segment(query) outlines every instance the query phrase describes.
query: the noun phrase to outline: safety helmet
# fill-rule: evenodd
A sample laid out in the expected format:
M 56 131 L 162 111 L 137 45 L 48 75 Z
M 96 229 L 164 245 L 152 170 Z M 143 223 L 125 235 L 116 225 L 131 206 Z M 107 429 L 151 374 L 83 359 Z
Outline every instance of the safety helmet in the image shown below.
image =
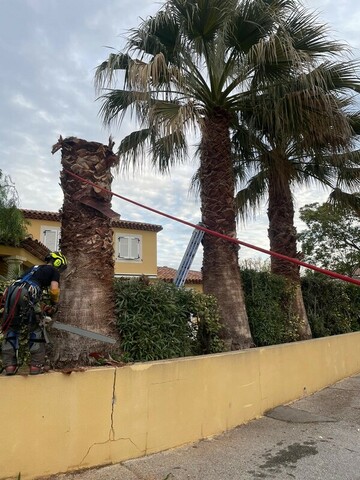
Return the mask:
M 51 252 L 46 256 L 45 261 L 50 262 L 51 262 L 54 267 L 62 271 L 63 269 L 64 271 L 67 266 L 67 260 L 65 256 L 60 252 L 56 251 L 57 252 Z

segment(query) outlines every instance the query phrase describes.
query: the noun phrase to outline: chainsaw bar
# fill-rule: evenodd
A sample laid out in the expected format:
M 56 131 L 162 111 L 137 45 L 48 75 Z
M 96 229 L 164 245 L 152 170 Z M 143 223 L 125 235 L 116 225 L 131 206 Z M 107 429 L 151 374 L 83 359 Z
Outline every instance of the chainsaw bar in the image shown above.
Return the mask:
M 107 343 L 113 344 L 117 343 L 115 339 L 101 334 L 63 323 L 55 321 L 50 326 L 59 330 L 85 337 Z

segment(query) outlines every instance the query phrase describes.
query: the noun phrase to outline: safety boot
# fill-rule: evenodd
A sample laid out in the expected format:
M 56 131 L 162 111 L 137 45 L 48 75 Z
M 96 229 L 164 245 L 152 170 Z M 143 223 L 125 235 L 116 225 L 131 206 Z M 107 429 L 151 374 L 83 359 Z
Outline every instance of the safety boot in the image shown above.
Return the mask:
M 16 365 L 9 365 L 5 367 L 5 372 L 6 376 L 11 376 L 16 374 L 18 370 L 18 366 Z
M 29 373 L 30 375 L 34 375 L 43 374 L 44 372 L 44 365 L 38 364 L 36 365 L 30 365 L 29 369 Z

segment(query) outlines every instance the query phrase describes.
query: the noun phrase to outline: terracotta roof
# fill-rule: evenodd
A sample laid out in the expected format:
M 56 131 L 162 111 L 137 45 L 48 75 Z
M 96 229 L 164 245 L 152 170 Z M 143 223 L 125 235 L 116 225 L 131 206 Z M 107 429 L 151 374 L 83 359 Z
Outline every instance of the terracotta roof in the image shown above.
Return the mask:
M 46 246 L 37 240 L 33 239 L 29 237 L 27 238 L 21 242 L 20 246 L 33 255 L 39 259 L 40 259 L 45 262 L 45 258 L 50 251 Z
M 113 220 L 111 224 L 113 228 L 124 228 L 136 230 L 141 230 L 158 232 L 162 230 L 162 226 L 160 225 L 150 224 L 146 223 L 129 221 L 125 220 Z M 60 212 L 54 212 L 44 211 L 32 210 L 20 209 L 26 219 L 32 219 L 50 221 L 55 221 L 60 222 Z
M 177 271 L 178 270 L 164 266 L 162 267 L 158 267 L 157 270 L 157 278 L 165 281 L 172 282 L 175 277 Z M 202 283 L 202 273 L 198 271 L 190 270 L 189 271 L 186 279 L 186 283 L 198 284 Z
M 136 230 L 142 230 L 158 232 L 162 230 L 164 228 L 160 225 L 152 224 L 123 220 L 113 220 L 111 223 L 112 227 L 119 228 L 126 228 Z
M 31 210 L 21 209 L 21 211 L 25 218 L 30 219 L 44 220 L 51 221 L 55 221 L 60 222 L 60 212 L 39 211 L 35 210 Z

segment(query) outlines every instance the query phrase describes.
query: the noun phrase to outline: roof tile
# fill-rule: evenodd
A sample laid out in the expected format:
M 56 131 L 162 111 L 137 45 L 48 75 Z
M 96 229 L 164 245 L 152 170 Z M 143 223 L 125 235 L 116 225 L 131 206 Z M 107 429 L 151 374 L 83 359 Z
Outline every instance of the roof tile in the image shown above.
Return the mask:
M 164 267 L 158 267 L 157 270 L 157 278 L 168 282 L 172 282 L 176 276 L 177 270 L 166 266 L 162 266 Z M 186 279 L 186 283 L 198 284 L 202 283 L 202 273 L 198 271 L 190 270 L 189 271 Z
M 160 225 L 129 221 L 120 219 L 121 220 L 113 220 L 111 223 L 112 227 L 117 228 L 124 228 L 136 230 L 141 230 L 158 232 L 162 230 L 162 226 Z M 21 209 L 21 211 L 26 219 L 32 219 L 50 221 L 54 221 L 61 222 L 61 212 L 54 212 L 33 210 Z

